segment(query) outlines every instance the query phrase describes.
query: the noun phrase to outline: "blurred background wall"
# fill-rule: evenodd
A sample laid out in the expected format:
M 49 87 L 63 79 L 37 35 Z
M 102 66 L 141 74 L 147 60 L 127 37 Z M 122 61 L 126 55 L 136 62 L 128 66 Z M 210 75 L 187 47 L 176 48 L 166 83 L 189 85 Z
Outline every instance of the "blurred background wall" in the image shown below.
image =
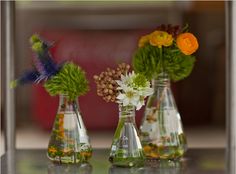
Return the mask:
M 187 23 L 190 25 L 190 31 L 194 33 L 199 40 L 200 47 L 196 54 L 197 60 L 192 73 L 187 79 L 173 84 L 173 88 L 175 95 L 177 104 L 183 120 L 184 127 L 194 127 L 205 126 L 224 127 L 225 121 L 225 13 L 224 2 L 200 1 L 189 1 L 183 2 L 179 1 L 137 2 L 56 2 L 30 2 L 16 1 L 16 76 L 19 76 L 25 69 L 30 67 L 32 54 L 28 41 L 29 37 L 34 33 L 38 33 L 47 40 L 51 41 L 55 41 L 55 47 L 52 52 L 58 61 L 72 60 L 78 63 L 87 71 L 87 75 L 90 81 L 91 92 L 85 97 L 81 97 L 80 103 L 86 125 L 91 130 L 114 130 L 118 117 L 118 111 L 115 105 L 105 103 L 95 95 L 95 85 L 92 79 L 92 75 L 101 71 L 107 66 L 113 67 L 119 62 L 124 61 L 128 63 L 131 62 L 132 55 L 137 46 L 137 41 L 140 36 L 154 29 L 161 24 L 178 24 L 182 26 Z M 45 130 L 50 130 L 56 112 L 57 104 L 57 98 L 50 98 L 41 87 L 31 86 L 25 86 L 16 88 L 16 103 L 17 129 L 29 125 Z M 143 109 L 138 114 L 137 121 L 141 120 Z M 0 111 L 4 114 L 3 107 Z M 4 82 L 3 78 L 2 89 L 3 90 Z M 4 66 L 0 69 L 4 70 Z

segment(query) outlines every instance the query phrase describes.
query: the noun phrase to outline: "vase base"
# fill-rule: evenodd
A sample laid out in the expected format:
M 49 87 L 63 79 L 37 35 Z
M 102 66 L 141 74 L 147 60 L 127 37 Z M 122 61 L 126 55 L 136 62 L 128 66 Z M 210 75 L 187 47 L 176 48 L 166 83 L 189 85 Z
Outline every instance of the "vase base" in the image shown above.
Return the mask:
M 124 167 L 140 167 L 144 165 L 144 158 L 129 157 L 127 158 L 119 158 L 109 157 L 109 161 L 115 166 Z
M 145 157 L 148 159 L 153 160 L 179 160 L 185 153 L 187 149 L 187 147 L 186 145 L 176 146 L 162 146 L 164 145 L 158 146 L 154 144 L 150 143 L 149 144 L 143 145 Z
M 48 159 L 52 161 L 53 163 L 64 164 L 72 164 L 83 163 L 87 163 L 90 158 L 91 158 L 92 154 L 92 152 L 74 152 L 76 153 L 69 155 L 71 156 L 53 156 L 53 157 L 48 154 L 47 155 Z

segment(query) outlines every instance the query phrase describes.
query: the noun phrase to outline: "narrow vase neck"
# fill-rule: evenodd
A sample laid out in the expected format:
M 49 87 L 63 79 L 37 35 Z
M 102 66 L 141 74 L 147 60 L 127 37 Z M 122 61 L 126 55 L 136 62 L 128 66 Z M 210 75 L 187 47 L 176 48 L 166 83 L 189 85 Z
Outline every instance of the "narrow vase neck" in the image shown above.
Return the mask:
M 152 86 L 154 89 L 155 90 L 159 87 L 170 87 L 170 79 L 168 75 L 169 74 L 163 73 L 161 74 L 157 77 L 158 78 L 152 80 Z
M 135 107 L 133 106 L 127 105 L 129 106 L 124 106 L 120 104 L 119 105 L 119 118 L 123 118 L 134 117 L 135 115 Z
M 59 98 L 59 106 L 58 110 L 62 112 L 65 111 L 71 111 L 78 110 L 78 102 L 77 100 L 71 101 L 70 101 L 66 95 L 60 95 Z

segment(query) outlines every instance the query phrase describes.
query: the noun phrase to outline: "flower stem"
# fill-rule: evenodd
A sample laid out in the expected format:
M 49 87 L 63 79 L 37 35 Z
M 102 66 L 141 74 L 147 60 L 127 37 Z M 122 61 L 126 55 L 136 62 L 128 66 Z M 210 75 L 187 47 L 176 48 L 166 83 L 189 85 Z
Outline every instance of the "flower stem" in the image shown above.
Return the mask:
M 73 109 L 76 115 L 79 125 L 80 128 L 82 128 L 80 123 L 79 114 L 77 108 L 77 106 L 74 100 L 72 104 L 73 108 Z
M 159 48 L 160 54 L 161 68 L 161 73 L 164 73 L 165 69 L 164 65 L 163 52 L 163 48 L 161 47 Z

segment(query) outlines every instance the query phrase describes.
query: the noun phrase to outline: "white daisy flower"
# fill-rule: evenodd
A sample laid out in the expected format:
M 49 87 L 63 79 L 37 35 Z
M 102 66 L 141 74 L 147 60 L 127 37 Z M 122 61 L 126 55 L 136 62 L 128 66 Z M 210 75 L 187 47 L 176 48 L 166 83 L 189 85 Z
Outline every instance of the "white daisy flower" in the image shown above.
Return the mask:
M 117 80 L 118 87 L 117 90 L 121 91 L 117 97 L 118 101 L 117 102 L 123 104 L 121 105 L 126 106 L 130 105 L 135 106 L 138 111 L 145 103 L 144 99 L 153 93 L 153 89 L 151 88 L 150 87 L 150 82 L 148 82 L 144 76 L 142 76 L 133 72 L 125 75 L 121 75 L 121 80 Z
M 120 93 L 117 97 L 117 98 L 119 101 L 119 103 L 122 103 L 124 107 L 125 106 L 132 105 L 136 106 L 139 100 L 139 96 L 138 93 L 131 88 L 127 87 L 128 88 L 124 88 L 123 91 L 125 93 Z

